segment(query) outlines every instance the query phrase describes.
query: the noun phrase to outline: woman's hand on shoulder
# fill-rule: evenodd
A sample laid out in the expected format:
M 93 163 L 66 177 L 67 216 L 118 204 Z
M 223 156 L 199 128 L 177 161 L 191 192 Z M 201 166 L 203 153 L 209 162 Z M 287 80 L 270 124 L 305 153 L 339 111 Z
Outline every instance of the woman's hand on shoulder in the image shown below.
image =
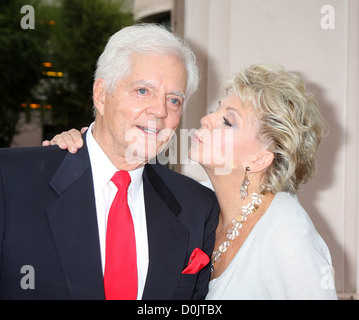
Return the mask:
M 80 132 L 76 129 L 72 129 L 68 131 L 65 131 L 59 134 L 55 135 L 53 139 L 49 141 L 50 140 L 46 140 L 42 142 L 42 146 L 58 145 L 61 149 L 67 149 L 71 153 L 76 153 L 83 145 L 83 141 L 82 134 L 89 128 L 87 127 L 83 127 Z

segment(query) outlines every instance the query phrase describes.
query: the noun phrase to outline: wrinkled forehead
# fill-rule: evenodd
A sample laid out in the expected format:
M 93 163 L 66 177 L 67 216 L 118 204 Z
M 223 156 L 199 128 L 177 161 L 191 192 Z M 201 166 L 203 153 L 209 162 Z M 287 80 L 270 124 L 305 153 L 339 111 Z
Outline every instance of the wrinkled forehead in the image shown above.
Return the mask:
M 161 84 L 165 84 L 173 87 L 173 90 L 180 92 L 185 95 L 187 79 L 187 73 L 184 63 L 174 55 L 169 54 L 161 55 L 153 55 L 133 54 L 131 57 L 131 67 L 125 79 L 126 79 L 151 86 L 157 86 Z

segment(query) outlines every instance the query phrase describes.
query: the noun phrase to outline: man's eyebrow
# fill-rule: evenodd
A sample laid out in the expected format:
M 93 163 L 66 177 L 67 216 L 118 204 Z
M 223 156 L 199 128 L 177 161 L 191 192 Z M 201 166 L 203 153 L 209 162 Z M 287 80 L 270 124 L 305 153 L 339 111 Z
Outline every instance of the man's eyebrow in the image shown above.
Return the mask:
M 137 80 L 139 81 L 135 81 L 134 84 L 138 85 L 144 85 L 149 87 L 155 89 L 155 86 L 149 81 L 141 80 Z M 185 100 L 186 99 L 186 95 L 183 92 L 179 91 L 175 91 L 167 94 L 167 96 L 170 95 L 175 95 L 180 97 Z
M 138 85 L 136 84 L 148 86 L 152 88 L 154 88 L 154 86 L 155 85 L 151 84 L 151 82 L 143 80 L 137 80 L 139 81 L 134 81 L 133 84 L 134 84 Z
M 186 95 L 183 93 L 179 91 L 174 91 L 176 92 L 173 92 L 166 95 L 175 95 L 180 97 L 184 100 L 186 99 Z

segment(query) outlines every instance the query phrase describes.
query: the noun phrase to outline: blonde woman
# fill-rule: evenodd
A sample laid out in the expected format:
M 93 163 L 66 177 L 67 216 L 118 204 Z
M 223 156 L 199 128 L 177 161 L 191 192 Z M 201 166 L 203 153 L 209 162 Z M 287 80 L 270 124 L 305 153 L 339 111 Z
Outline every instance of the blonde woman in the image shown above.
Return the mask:
M 316 155 L 320 141 L 327 131 L 327 126 L 320 113 L 313 95 L 308 91 L 303 81 L 296 75 L 285 71 L 281 66 L 274 64 L 258 64 L 245 69 L 237 74 L 225 84 L 225 96 L 220 102 L 217 110 L 201 119 L 201 127 L 194 135 L 189 155 L 194 160 L 200 163 L 208 174 L 217 196 L 221 210 L 217 229 L 215 246 L 211 261 L 212 270 L 207 299 L 337 299 L 334 283 L 330 253 L 325 243 L 316 230 L 308 215 L 296 196 L 299 187 L 314 176 Z M 77 132 L 72 131 L 69 139 L 62 135 L 56 136 L 55 143 L 71 147 L 75 146 L 81 138 Z M 215 156 L 219 154 L 224 158 L 220 164 Z

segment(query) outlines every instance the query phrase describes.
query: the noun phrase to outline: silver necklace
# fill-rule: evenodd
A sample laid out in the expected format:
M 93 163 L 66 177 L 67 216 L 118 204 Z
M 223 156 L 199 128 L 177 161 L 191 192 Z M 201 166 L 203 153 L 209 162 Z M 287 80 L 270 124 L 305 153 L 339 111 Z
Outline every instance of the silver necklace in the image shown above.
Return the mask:
M 214 263 L 219 262 L 222 254 L 225 253 L 230 245 L 230 241 L 232 241 L 237 238 L 240 234 L 240 230 L 242 227 L 243 222 L 247 220 L 247 216 L 258 210 L 260 204 L 261 204 L 263 196 L 270 190 L 263 184 L 261 193 L 253 193 L 251 196 L 252 200 L 246 205 L 242 206 L 241 213 L 235 217 L 232 221 L 232 228 L 228 230 L 226 236 L 227 240 L 221 243 L 218 250 L 213 252 L 211 262 L 211 272 L 215 271 L 214 270 Z

